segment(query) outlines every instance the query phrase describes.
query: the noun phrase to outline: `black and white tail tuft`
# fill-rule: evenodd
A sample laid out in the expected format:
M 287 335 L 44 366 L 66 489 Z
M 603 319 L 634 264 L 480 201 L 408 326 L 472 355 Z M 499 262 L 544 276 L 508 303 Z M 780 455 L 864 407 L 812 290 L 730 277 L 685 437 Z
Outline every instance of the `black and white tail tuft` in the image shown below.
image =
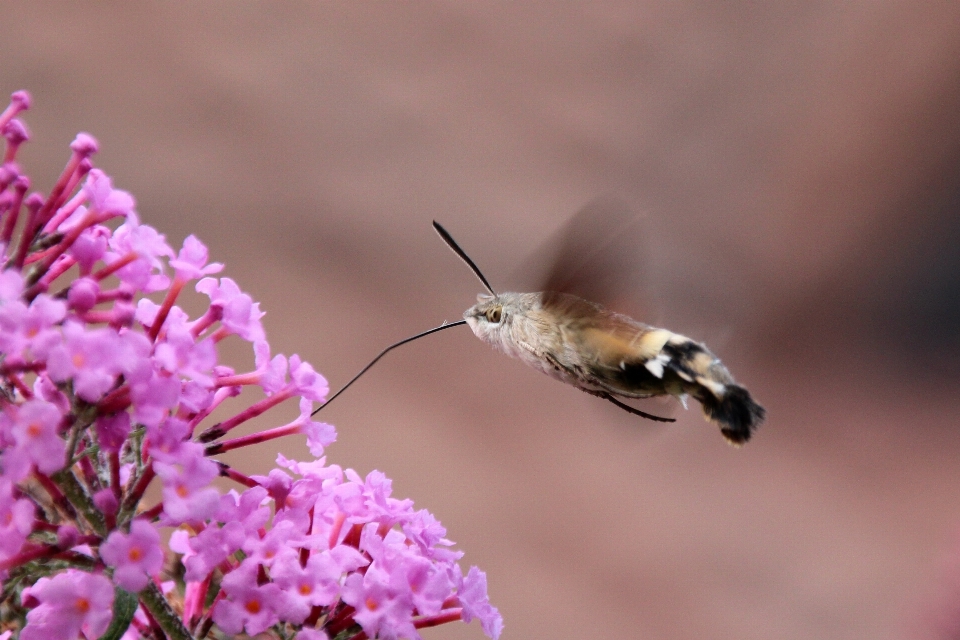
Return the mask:
M 753 432 L 765 418 L 766 410 L 754 401 L 747 390 L 742 386 L 735 384 L 727 384 L 720 398 L 708 390 L 697 397 L 708 419 L 718 424 L 724 437 L 732 444 L 740 446 L 749 440 Z
M 703 345 L 675 334 L 663 348 L 663 353 L 669 357 L 665 367 L 674 371 L 684 382 L 684 390 L 699 401 L 708 420 L 718 424 L 724 437 L 733 445 L 739 446 L 747 442 L 765 417 L 766 410 L 753 400 L 749 392 L 742 386 L 735 383 L 733 377 L 716 356 Z

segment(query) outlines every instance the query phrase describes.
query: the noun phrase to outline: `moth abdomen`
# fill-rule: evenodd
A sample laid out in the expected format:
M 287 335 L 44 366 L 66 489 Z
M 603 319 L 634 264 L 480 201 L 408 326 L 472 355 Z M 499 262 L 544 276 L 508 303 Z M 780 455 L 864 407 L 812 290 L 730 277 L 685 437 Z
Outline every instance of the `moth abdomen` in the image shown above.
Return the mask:
M 684 390 L 700 403 L 705 416 L 719 426 L 724 437 L 733 445 L 741 445 L 748 441 L 766 415 L 765 409 L 753 400 L 746 388 L 735 383 L 733 377 L 719 359 L 704 346 L 681 336 L 675 336 L 662 348 L 667 360 L 664 364 L 665 369 L 674 371 L 684 382 Z

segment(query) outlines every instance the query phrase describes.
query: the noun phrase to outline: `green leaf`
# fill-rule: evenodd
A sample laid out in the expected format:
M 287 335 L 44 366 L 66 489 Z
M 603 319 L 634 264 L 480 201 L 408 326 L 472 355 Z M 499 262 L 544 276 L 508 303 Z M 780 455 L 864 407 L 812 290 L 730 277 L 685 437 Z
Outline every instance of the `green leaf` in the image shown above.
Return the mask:
M 127 630 L 133 618 L 138 606 L 138 594 L 127 591 L 119 587 L 115 587 L 115 595 L 113 605 L 113 617 L 110 625 L 106 631 L 98 640 L 119 640 Z

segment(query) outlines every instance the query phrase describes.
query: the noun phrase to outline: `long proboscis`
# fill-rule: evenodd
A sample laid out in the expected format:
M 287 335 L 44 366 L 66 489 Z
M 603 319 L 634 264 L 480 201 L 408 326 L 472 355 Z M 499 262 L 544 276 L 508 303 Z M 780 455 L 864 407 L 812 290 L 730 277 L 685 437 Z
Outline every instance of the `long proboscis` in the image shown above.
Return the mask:
M 432 224 L 434 228 L 443 240 L 467 265 L 475 274 L 490 293 L 495 296 L 497 295 L 479 268 L 457 243 L 453 238 L 435 219 Z
M 405 344 L 434 333 L 459 325 L 466 324 L 466 320 L 461 320 L 450 323 L 446 323 L 397 342 L 387 347 L 382 351 L 350 380 L 319 407 L 312 412 L 311 417 L 328 405 L 355 382 L 385 355 L 392 350 Z

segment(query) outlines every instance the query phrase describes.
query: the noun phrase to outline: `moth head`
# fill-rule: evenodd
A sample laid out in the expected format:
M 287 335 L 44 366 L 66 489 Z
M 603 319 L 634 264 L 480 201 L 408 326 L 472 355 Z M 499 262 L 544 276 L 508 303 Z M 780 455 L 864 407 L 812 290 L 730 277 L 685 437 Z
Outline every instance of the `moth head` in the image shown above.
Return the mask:
M 499 333 L 507 321 L 508 313 L 505 307 L 505 301 L 499 296 L 492 296 L 480 293 L 477 304 L 467 310 L 464 314 L 464 318 L 476 336 L 482 340 L 489 342 Z

